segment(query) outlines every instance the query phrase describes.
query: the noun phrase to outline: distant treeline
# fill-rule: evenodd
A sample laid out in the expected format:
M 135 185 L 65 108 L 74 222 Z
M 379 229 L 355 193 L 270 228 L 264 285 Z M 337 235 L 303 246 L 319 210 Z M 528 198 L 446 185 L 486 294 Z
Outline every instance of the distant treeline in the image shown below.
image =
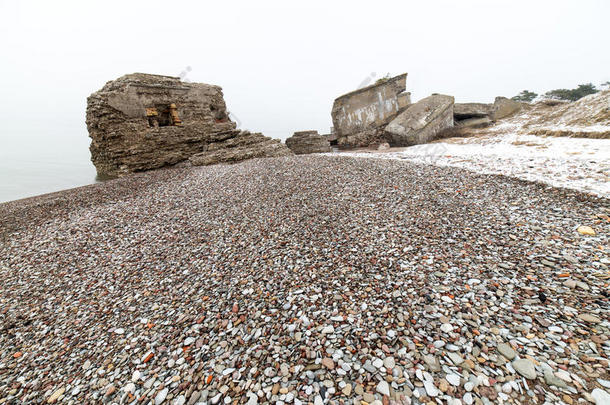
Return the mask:
M 573 89 L 557 89 L 549 91 L 543 94 L 542 98 L 560 100 L 575 101 L 585 96 L 596 93 L 601 90 L 591 83 L 586 84 L 581 84 L 577 87 Z M 528 90 L 524 90 L 512 98 L 513 100 L 525 102 L 530 102 L 539 97 L 539 94 Z M 600 87 L 610 88 L 610 81 L 601 84 Z

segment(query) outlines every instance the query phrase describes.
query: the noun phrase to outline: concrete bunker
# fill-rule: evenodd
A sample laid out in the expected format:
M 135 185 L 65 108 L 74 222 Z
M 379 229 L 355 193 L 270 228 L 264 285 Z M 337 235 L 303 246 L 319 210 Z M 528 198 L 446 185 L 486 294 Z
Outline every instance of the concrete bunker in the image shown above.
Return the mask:
M 168 105 L 166 104 L 158 104 L 153 107 L 146 107 L 146 115 L 148 119 L 149 127 L 153 128 L 169 126 L 182 126 L 182 121 L 179 117 L 176 105 L 172 103 Z
M 87 101 L 87 126 L 91 140 L 91 158 L 100 176 L 111 177 L 168 166 L 187 161 L 193 164 L 209 164 L 221 162 L 234 162 L 255 157 L 281 156 L 293 154 L 289 149 L 276 140 L 265 137 L 261 134 L 238 130 L 229 117 L 221 88 L 211 84 L 183 82 L 177 77 L 149 74 L 133 73 L 106 83 L 102 89 L 90 95 Z

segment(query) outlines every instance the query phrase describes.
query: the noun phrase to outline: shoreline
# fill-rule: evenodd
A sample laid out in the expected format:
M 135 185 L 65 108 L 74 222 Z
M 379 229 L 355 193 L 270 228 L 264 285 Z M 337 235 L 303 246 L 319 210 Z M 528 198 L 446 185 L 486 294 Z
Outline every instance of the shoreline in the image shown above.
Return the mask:
M 508 174 L 489 172 L 482 172 L 456 165 L 439 165 L 420 160 L 416 156 L 412 156 L 412 159 L 406 159 L 402 157 L 394 157 L 391 155 L 409 150 L 414 147 L 394 147 L 384 150 L 379 150 L 363 147 L 358 148 L 339 150 L 328 153 L 301 155 L 297 156 L 322 156 L 348 158 L 366 158 L 375 159 L 381 156 L 387 156 L 387 159 L 398 160 L 408 163 L 420 165 L 429 165 L 433 166 L 460 169 L 476 174 L 495 175 L 524 181 L 582 194 L 598 197 L 604 199 L 610 199 L 610 195 L 599 194 L 585 190 L 563 186 L 556 185 L 539 180 L 527 179 Z M 183 167 L 177 166 L 169 166 L 153 170 L 142 172 L 132 173 L 126 176 L 106 179 L 92 183 L 33 196 L 26 197 L 14 200 L 0 202 L 0 208 L 7 205 L 32 203 L 37 204 L 42 203 L 49 199 L 58 198 L 77 190 L 88 190 L 92 187 L 99 186 L 115 181 L 126 180 L 134 176 L 146 176 L 151 173 L 187 170 L 197 168 L 192 166 Z M 242 162 L 228 164 L 220 164 L 217 166 L 230 166 L 244 163 Z M 441 140 L 434 143 L 416 146 L 423 146 L 434 145 L 445 140 Z M 279 159 L 277 158 L 259 158 L 250 160 L 271 159 Z

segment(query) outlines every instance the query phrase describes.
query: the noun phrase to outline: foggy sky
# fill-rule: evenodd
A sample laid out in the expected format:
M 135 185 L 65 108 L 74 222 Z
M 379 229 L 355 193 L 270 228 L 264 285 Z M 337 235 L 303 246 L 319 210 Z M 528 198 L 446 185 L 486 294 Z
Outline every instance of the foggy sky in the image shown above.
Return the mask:
M 213 2 L 145 1 L 22 1 L 0 0 L 0 148 L 6 151 L 30 141 L 49 149 L 88 144 L 85 122 L 86 97 L 109 81 L 127 73 L 143 72 L 178 76 L 185 73 L 188 80 L 221 85 L 228 108 L 244 128 L 259 131 L 269 136 L 284 138 L 299 130 L 316 129 L 326 134 L 331 126 L 330 109 L 336 97 L 385 74 L 408 72 L 407 87 L 415 101 L 435 92 L 454 95 L 457 101 L 492 102 L 496 95 L 513 96 L 524 89 L 540 92 L 591 82 L 597 85 L 610 79 L 610 30 L 608 1 L 474 1 L 302 1 L 217 1 Z

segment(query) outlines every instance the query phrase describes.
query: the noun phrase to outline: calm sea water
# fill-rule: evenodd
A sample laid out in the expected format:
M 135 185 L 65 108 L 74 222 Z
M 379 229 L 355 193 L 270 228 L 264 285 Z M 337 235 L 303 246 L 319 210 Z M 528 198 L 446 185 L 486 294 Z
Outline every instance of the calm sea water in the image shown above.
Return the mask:
M 49 132 L 49 129 L 25 125 L 21 128 L 8 129 L 0 127 L 0 203 L 67 189 L 94 183 L 99 181 L 96 177 L 96 170 L 90 160 L 89 146 L 90 140 L 85 126 L 81 123 L 71 126 L 69 122 L 60 132 Z M 287 131 L 275 133 L 271 130 L 269 136 L 280 139 L 285 140 Z M 62 123 L 57 123 L 59 128 Z
M 36 133 L 12 132 L 10 136 L 6 133 L 0 134 L 0 202 L 4 202 L 62 190 L 89 184 L 96 182 L 96 173 L 95 168 L 91 162 L 88 148 L 90 140 L 87 135 L 86 128 L 81 130 L 74 130 L 69 133 L 54 134 L 50 133 Z

